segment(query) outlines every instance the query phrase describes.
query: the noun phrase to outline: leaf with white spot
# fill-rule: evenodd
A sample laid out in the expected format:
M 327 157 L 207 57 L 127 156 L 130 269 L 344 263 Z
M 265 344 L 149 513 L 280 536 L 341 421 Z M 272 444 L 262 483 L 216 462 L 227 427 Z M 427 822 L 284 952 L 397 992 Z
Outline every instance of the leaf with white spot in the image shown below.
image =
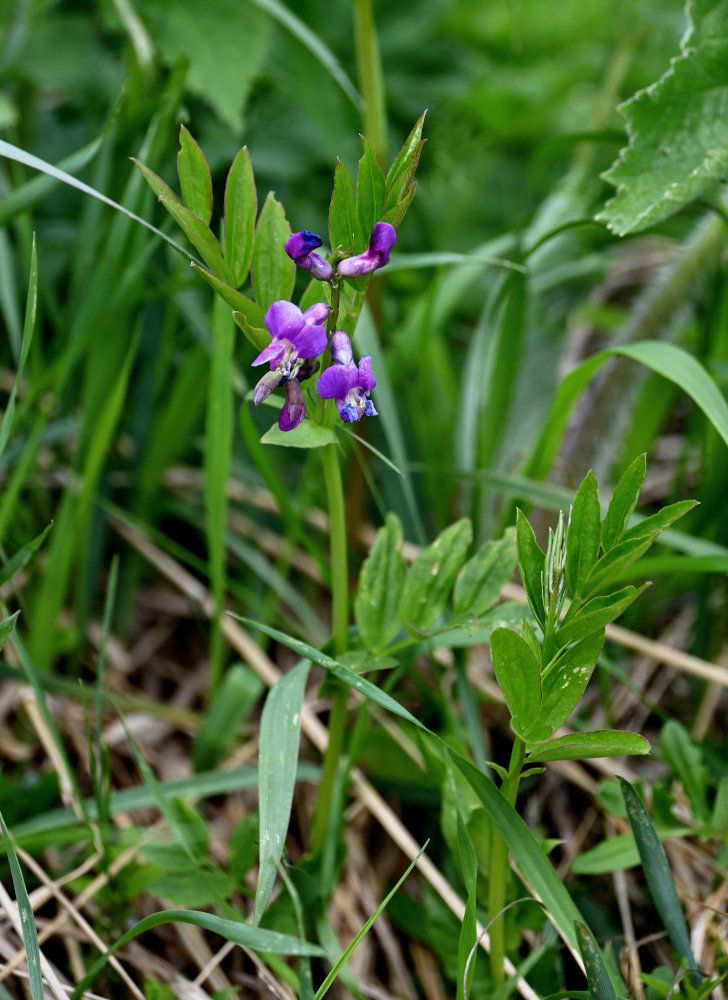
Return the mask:
M 578 704 L 585 690 L 595 666 L 604 641 L 604 627 L 597 632 L 583 639 L 560 654 L 544 671 L 542 678 L 543 696 L 539 713 L 532 727 L 525 735 L 529 741 L 537 741 L 550 738 L 559 727 L 564 724 Z
M 668 217 L 715 186 L 728 175 L 728 117 L 725 112 L 728 101 L 728 0 L 690 0 L 687 5 L 688 30 L 681 43 L 681 53 L 658 82 L 639 92 L 619 108 L 627 120 L 629 146 L 622 150 L 619 158 L 603 176 L 617 187 L 617 192 L 597 218 L 619 235 L 641 230 Z
M 259 770 L 260 863 L 254 910 L 254 924 L 259 924 L 269 900 L 282 854 L 289 822 L 298 761 L 301 713 L 306 682 L 310 668 L 310 661 L 304 660 L 283 677 L 269 692 L 262 714 L 260 734 Z

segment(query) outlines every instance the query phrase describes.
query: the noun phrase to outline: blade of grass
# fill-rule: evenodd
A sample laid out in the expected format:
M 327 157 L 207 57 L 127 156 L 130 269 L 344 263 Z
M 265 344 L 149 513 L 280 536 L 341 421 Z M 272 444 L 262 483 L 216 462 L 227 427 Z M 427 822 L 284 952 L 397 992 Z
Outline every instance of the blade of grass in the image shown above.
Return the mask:
M 3 817 L 0 813 L 0 830 L 11 873 L 21 923 L 23 942 L 25 947 L 31 992 L 33 1000 L 44 1000 L 44 990 L 41 966 L 41 958 L 35 919 L 20 865 L 8 830 Z
M 0 426 L 0 456 L 4 451 L 8 440 L 14 417 L 17 388 L 25 367 L 36 325 L 37 316 L 38 276 L 36 239 L 34 233 L 32 244 L 29 279 L 24 322 L 17 373 Z

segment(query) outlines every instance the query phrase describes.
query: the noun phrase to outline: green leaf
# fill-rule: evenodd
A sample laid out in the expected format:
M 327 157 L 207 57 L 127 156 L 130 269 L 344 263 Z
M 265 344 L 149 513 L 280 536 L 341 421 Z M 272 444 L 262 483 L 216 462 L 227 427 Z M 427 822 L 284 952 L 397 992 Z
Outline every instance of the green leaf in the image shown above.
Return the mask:
M 0 651 L 4 647 L 5 643 L 12 633 L 18 617 L 21 614 L 19 610 L 12 615 L 3 619 L 0 623 Z
M 196 273 L 200 275 L 231 308 L 243 315 L 250 326 L 256 329 L 264 329 L 264 311 L 258 304 L 193 261 L 191 265 Z M 270 343 L 270 335 L 265 329 L 265 339 L 259 350 Z
M 386 209 L 382 217 L 382 221 L 389 222 L 397 229 L 413 200 L 416 190 L 416 184 L 412 183 L 406 195 L 391 208 Z
M 425 629 L 436 621 L 444 612 L 456 577 L 472 539 L 472 526 L 469 518 L 462 518 L 441 532 L 432 544 L 421 551 L 410 567 L 406 579 L 399 609 L 401 620 L 405 625 L 415 629 Z
M 18 360 L 18 368 L 11 392 L 7 402 L 0 426 L 0 456 L 4 452 L 13 424 L 18 386 L 22 377 L 37 323 L 38 277 L 36 237 L 33 232 L 31 251 L 30 269 L 20 352 L 20 356 Z
M 209 166 L 199 146 L 185 126 L 181 124 L 179 137 L 180 147 L 178 155 L 178 175 L 185 206 L 209 225 L 212 213 L 212 181 Z
M 360 634 L 368 648 L 375 652 L 381 652 L 400 629 L 402 624 L 399 614 L 399 606 L 404 585 L 406 569 L 402 552 L 402 526 L 396 515 L 391 513 L 386 516 L 385 525 L 379 530 L 374 544 L 362 567 L 359 577 L 357 593 L 354 604 L 355 615 Z
M 582 588 L 581 596 L 584 600 L 596 594 L 610 584 L 620 573 L 639 559 L 649 548 L 655 539 L 649 537 L 644 539 L 634 538 L 619 543 L 597 562 Z M 575 616 L 571 613 L 567 613 L 562 629 Z
M 358 230 L 355 245 L 355 252 L 363 251 L 367 247 L 373 227 L 382 217 L 384 208 L 385 180 L 374 150 L 370 142 L 364 138 L 364 152 L 358 164 L 356 202 L 356 213 Z
M 545 612 L 543 598 L 543 578 L 545 559 L 545 554 L 536 541 L 535 535 L 525 515 L 519 508 L 517 514 L 517 538 L 518 564 L 523 584 L 532 610 L 538 622 L 543 628 L 545 624 Z
M 131 157 L 132 162 L 139 168 L 150 187 L 159 200 L 164 196 L 168 201 L 181 203 L 180 199 L 176 193 L 169 187 L 164 180 L 143 163 L 135 157 Z
M 324 447 L 328 445 L 337 443 L 339 439 L 337 433 L 334 429 L 315 424 L 312 420 L 307 419 L 290 431 L 282 431 L 277 423 L 273 424 L 260 439 L 262 444 L 271 444 L 280 446 L 307 449 Z
M 250 344 L 253 346 L 258 354 L 271 343 L 271 336 L 268 330 L 264 327 L 253 325 L 248 319 L 246 315 L 237 310 L 233 310 L 233 319 L 237 326 L 242 330 Z
M 254 908 L 254 924 L 259 924 L 269 900 L 282 854 L 289 822 L 298 761 L 302 703 L 311 662 L 304 660 L 280 679 L 267 696 L 261 719 L 259 761 L 260 863 Z
M 646 583 L 639 588 L 629 586 L 617 592 L 592 599 L 579 609 L 577 613 L 558 629 L 556 636 L 556 643 L 560 648 L 599 631 L 622 614 L 650 584 Z
M 687 6 L 689 28 L 681 41 L 681 54 L 672 61 L 669 69 L 658 82 L 639 92 L 619 108 L 626 118 L 629 146 L 621 151 L 620 157 L 603 177 L 617 187 L 617 194 L 597 217 L 619 235 L 641 230 L 673 214 L 724 179 L 728 173 L 728 120 L 725 109 L 728 98 L 728 0 L 693 0 Z
M 572 595 L 577 596 L 597 560 L 599 552 L 601 535 L 601 516 L 597 481 L 591 470 L 582 482 L 576 495 L 570 513 L 567 534 L 566 575 L 569 588 Z
M 541 683 L 543 691 L 542 703 L 533 731 L 525 734 L 527 739 L 536 739 L 536 727 L 544 727 L 548 730 L 546 738 L 550 738 L 553 734 L 568 718 L 576 707 L 585 690 L 595 666 L 604 641 L 604 630 L 600 629 L 595 634 L 581 640 L 561 654 L 544 670 Z
M 0 568 L 0 586 L 7 582 L 17 571 L 28 563 L 35 552 L 42 544 L 53 526 L 52 521 L 44 530 L 21 549 L 9 560 Z
M 634 837 L 630 834 L 616 834 L 601 842 L 597 846 L 578 855 L 573 862 L 570 869 L 574 874 L 593 875 L 607 874 L 632 868 L 639 864 L 640 860 Z
M 105 965 L 109 957 L 131 940 L 146 931 L 165 924 L 178 922 L 191 924 L 209 931 L 245 948 L 274 954 L 323 956 L 323 950 L 318 946 L 276 931 L 264 929 L 237 921 L 219 917 L 214 914 L 192 910 L 177 910 L 171 909 L 152 914 L 139 920 L 134 926 L 120 937 L 103 952 L 71 994 L 71 1000 L 79 1000 Z
M 227 285 L 234 285 L 233 273 L 223 258 L 220 244 L 206 223 L 198 216 L 176 200 L 171 200 L 168 195 L 164 194 L 158 199 L 175 219 L 214 275 Z
M 521 872 L 542 902 L 563 939 L 572 946 L 576 947 L 575 921 L 584 919 L 573 902 L 562 880 L 556 872 L 541 846 L 518 813 L 508 804 L 493 782 L 481 771 L 450 748 L 447 748 L 451 758 L 476 793 L 500 833 L 506 842 Z
M 696 966 L 690 943 L 690 937 L 672 874 L 663 848 L 648 812 L 632 785 L 623 778 L 619 778 L 627 813 L 636 841 L 645 876 L 653 901 L 673 945 L 680 956 L 691 968 Z
M 41 964 L 41 958 L 34 912 L 28 894 L 23 875 L 10 835 L 3 818 L 0 813 L 0 832 L 3 844 L 3 851 L 7 856 L 17 904 L 28 971 L 28 976 L 31 989 L 32 1000 L 44 1000 L 45 994 Z M 9 619 L 0 625 L 1 630 Z M 16 616 L 12 617 L 13 624 Z
M 212 769 L 220 762 L 235 740 L 241 725 L 249 715 L 263 692 L 263 683 L 250 669 L 239 664 L 235 664 L 226 671 L 221 684 L 203 718 L 193 748 L 193 760 L 196 771 Z
M 637 503 L 646 472 L 646 455 L 642 454 L 636 458 L 624 473 L 615 489 L 602 525 L 602 547 L 605 553 L 612 549 L 620 540 L 626 529 Z
M 252 277 L 256 301 L 263 310 L 267 311 L 273 301 L 290 299 L 294 288 L 296 266 L 292 259 L 286 254 L 284 246 L 291 233 L 283 207 L 271 191 L 267 197 L 260 214 L 256 228 L 252 259 Z
M 516 730 L 524 733 L 528 731 L 535 721 L 539 711 L 542 696 L 541 687 L 540 666 L 527 642 L 516 633 L 508 629 L 495 629 L 491 635 L 490 643 L 492 660 L 497 681 L 502 690 Z
M 578 760 L 634 754 L 643 755 L 649 753 L 650 745 L 643 737 L 635 733 L 620 731 L 596 731 L 592 732 L 569 734 L 530 749 L 527 755 L 527 763 L 563 760 Z
M 653 537 L 665 530 L 676 521 L 698 505 L 698 501 L 692 500 L 687 500 L 674 503 L 647 517 L 627 530 L 622 537 L 622 541 L 626 541 L 647 536 Z
M 329 213 L 329 228 L 331 249 L 334 254 L 340 249 L 346 253 L 352 251 L 356 242 L 357 227 L 356 210 L 356 200 L 352 182 L 347 169 L 341 161 L 337 159 L 334 184 Z
M 580 394 L 602 365 L 610 358 L 616 355 L 625 356 L 637 361 L 676 384 L 689 396 L 704 413 L 724 442 L 728 445 L 728 404 L 714 381 L 699 361 L 681 347 L 668 342 L 648 340 L 599 352 L 580 364 L 562 380 L 543 425 L 543 430 L 532 451 L 532 457 L 524 472 L 525 476 L 540 479 L 545 478 L 553 463 L 573 408 Z
M 707 780 L 708 774 L 700 748 L 694 744 L 687 730 L 677 720 L 669 719 L 661 730 L 661 746 L 664 754 L 683 786 L 690 800 L 695 820 L 701 824 L 708 824 L 710 817 L 710 811 L 707 799 Z
M 456 615 L 470 614 L 477 617 L 482 614 L 497 601 L 503 588 L 513 575 L 517 559 L 515 528 L 508 528 L 502 539 L 487 541 L 461 570 L 456 581 L 454 592 L 454 610 Z
M 584 923 L 576 922 L 576 930 L 580 950 L 583 960 L 590 994 L 593 1000 L 617 1000 L 617 995 L 611 981 L 599 947 L 590 929 Z
M 415 174 L 424 142 L 421 138 L 427 110 L 418 119 L 389 170 L 386 179 L 386 189 L 385 206 L 387 210 L 391 209 L 405 196 Z
M 224 207 L 224 236 L 225 258 L 233 271 L 236 288 L 244 282 L 249 270 L 253 252 L 257 199 L 253 169 L 247 147 L 243 147 L 237 154 L 232 164 L 226 180 Z

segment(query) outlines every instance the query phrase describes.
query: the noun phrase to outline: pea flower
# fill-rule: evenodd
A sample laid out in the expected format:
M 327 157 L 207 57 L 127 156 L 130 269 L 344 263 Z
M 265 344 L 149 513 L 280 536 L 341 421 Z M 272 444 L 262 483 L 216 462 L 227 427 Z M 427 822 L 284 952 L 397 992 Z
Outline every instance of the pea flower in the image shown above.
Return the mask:
M 282 431 L 292 430 L 303 420 L 305 413 L 305 402 L 300 382 L 309 377 L 318 369 L 318 362 L 311 364 L 310 360 L 321 354 L 326 347 L 327 341 L 325 328 L 322 324 L 328 315 L 329 307 L 324 303 L 316 303 L 303 312 L 294 304 L 285 300 L 279 300 L 272 303 L 265 316 L 265 324 L 272 336 L 272 342 L 252 361 L 252 367 L 269 362 L 270 371 L 263 376 L 256 385 L 253 396 L 254 404 L 258 405 L 277 387 L 285 385 L 285 402 L 279 417 L 279 426 Z
M 344 331 L 335 331 L 331 337 L 331 349 L 333 364 L 323 372 L 319 379 L 317 388 L 319 396 L 324 399 L 334 398 L 340 416 L 344 422 L 359 421 L 363 415 L 377 415 L 374 405 L 368 397 L 371 390 L 376 384 L 371 372 L 371 359 L 369 355 L 361 357 L 358 367 L 354 360 L 349 336 Z
M 396 241 L 396 231 L 390 223 L 377 222 L 372 231 L 368 248 L 366 252 L 340 261 L 337 268 L 337 273 L 344 277 L 359 277 L 387 264 L 389 260 L 390 252 Z
M 306 270 L 319 280 L 329 280 L 333 274 L 333 267 L 319 255 L 312 252 L 323 244 L 321 238 L 313 232 L 305 230 L 292 234 L 285 244 L 285 251 L 297 264 Z

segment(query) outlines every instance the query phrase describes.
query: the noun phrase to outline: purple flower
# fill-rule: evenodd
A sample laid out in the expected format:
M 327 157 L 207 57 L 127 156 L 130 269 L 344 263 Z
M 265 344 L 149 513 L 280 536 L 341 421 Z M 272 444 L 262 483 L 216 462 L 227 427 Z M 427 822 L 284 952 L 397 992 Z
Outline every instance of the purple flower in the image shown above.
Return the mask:
M 304 230 L 293 234 L 285 243 L 285 251 L 297 264 L 309 272 L 316 278 L 320 280 L 330 280 L 333 274 L 333 266 L 317 254 L 311 252 L 322 245 L 320 237 L 312 232 Z
M 349 277 L 359 277 L 387 264 L 389 260 L 390 253 L 396 241 L 396 231 L 390 223 L 378 222 L 373 228 L 367 252 L 343 260 L 338 264 L 337 272 L 340 276 Z
M 331 338 L 331 348 L 333 364 L 323 372 L 319 379 L 317 388 L 320 397 L 324 399 L 334 398 L 340 416 L 346 422 L 359 421 L 363 415 L 377 415 L 374 405 L 368 397 L 371 390 L 376 384 L 371 372 L 371 356 L 362 356 L 358 366 L 354 363 L 351 345 L 348 335 L 342 331 L 335 331 Z
M 253 367 L 269 362 L 270 370 L 257 382 L 253 397 L 255 405 L 259 404 L 277 387 L 285 384 L 286 399 L 279 417 L 279 428 L 284 431 L 291 430 L 300 423 L 305 414 L 305 402 L 299 382 L 311 376 L 318 368 L 318 363 L 311 364 L 310 360 L 323 352 L 327 343 L 325 327 L 321 325 L 328 315 L 329 307 L 324 303 L 316 303 L 304 312 L 287 300 L 279 300 L 272 303 L 265 317 L 265 324 L 272 336 L 272 341 L 252 363 Z

